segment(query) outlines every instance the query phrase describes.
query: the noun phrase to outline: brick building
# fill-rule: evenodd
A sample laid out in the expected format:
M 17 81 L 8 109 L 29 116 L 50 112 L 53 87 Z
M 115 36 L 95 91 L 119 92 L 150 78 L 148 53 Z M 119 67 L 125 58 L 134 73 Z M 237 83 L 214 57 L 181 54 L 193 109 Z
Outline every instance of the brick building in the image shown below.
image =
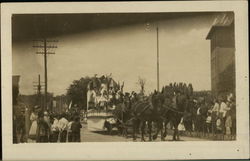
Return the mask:
M 228 13 L 224 13 L 219 15 L 215 20 L 206 38 L 206 39 L 211 41 L 211 81 L 212 93 L 216 96 L 223 94 L 231 93 L 235 93 L 235 47 L 234 24 L 234 14 L 230 12 Z

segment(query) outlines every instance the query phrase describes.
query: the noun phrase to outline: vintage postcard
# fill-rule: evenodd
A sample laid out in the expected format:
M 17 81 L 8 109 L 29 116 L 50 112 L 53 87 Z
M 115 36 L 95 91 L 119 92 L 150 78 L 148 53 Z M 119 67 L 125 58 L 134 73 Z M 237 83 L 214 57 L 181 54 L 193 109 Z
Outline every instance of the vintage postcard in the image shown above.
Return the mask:
M 67 159 L 185 159 L 224 159 L 249 158 L 249 131 L 248 50 L 247 1 L 231 1 L 189 2 L 109 2 L 55 3 L 5 3 L 1 5 L 1 31 L 2 115 L 3 156 L 5 160 L 40 159 L 44 160 Z

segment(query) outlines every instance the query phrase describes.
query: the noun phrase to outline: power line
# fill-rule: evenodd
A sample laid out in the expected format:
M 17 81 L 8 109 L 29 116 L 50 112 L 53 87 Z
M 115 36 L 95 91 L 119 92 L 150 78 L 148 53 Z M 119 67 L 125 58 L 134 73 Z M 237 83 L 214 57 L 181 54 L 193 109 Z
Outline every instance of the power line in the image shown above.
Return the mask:
M 57 46 L 53 45 L 48 45 L 48 43 L 53 42 L 58 42 L 58 40 L 47 40 L 45 37 L 44 39 L 34 40 L 36 42 L 40 42 L 44 44 L 42 45 L 33 45 L 34 48 L 39 48 L 43 50 L 42 52 L 36 52 L 36 54 L 40 54 L 44 55 L 44 74 L 45 90 L 44 105 L 43 109 L 46 110 L 44 109 L 48 110 L 47 103 L 47 89 L 48 85 L 47 76 L 47 55 L 50 54 L 56 54 L 53 52 L 49 52 L 46 50 L 53 48 L 57 48 Z

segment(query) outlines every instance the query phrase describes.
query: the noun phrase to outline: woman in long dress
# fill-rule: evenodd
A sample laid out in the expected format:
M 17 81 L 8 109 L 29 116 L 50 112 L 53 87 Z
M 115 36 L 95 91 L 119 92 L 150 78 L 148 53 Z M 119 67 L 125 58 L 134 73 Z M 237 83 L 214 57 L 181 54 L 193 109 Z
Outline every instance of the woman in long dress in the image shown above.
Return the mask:
M 36 140 L 37 132 L 37 124 L 38 114 L 36 109 L 37 109 L 36 105 L 35 108 L 33 112 L 32 112 L 30 116 L 31 126 L 29 132 L 29 138 L 34 141 Z

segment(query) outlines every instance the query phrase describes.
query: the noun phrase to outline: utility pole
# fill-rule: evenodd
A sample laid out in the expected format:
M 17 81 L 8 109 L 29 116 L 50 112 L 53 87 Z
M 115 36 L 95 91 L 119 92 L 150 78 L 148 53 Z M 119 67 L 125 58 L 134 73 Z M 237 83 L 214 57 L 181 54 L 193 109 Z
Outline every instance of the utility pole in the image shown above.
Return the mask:
M 38 76 L 38 84 L 37 89 L 38 87 L 37 92 L 38 90 L 37 94 L 38 92 L 38 97 L 40 105 L 41 107 L 42 103 L 41 100 L 42 102 L 41 95 L 41 88 L 40 77 L 40 73 Z
M 44 54 L 43 52 L 44 56 L 44 68 L 45 68 L 44 72 L 44 76 L 45 80 L 44 79 L 45 83 L 45 95 L 44 99 L 45 105 L 44 103 L 45 107 L 43 108 L 47 110 L 47 83 L 48 85 L 47 78 L 47 45 L 46 41 L 47 41 L 45 37 L 44 42 Z
M 55 42 L 59 42 L 56 40 L 47 40 L 45 37 L 44 39 L 38 40 L 33 40 L 35 41 L 40 42 L 44 45 L 33 45 L 34 48 L 39 48 L 43 50 L 42 52 L 36 52 L 36 54 L 40 54 L 44 55 L 44 78 L 45 86 L 44 101 L 44 105 L 43 110 L 48 110 L 47 103 L 47 91 L 48 87 L 47 72 L 47 55 L 50 54 L 56 54 L 53 52 L 49 52 L 46 50 L 53 48 L 57 48 L 57 46 L 53 45 L 49 45 L 46 43 Z
M 36 84 L 32 85 L 34 86 L 34 90 L 35 90 L 38 96 L 38 100 L 41 107 L 42 103 L 41 101 L 42 101 L 41 97 L 41 93 L 42 87 L 43 87 L 45 86 L 40 83 L 42 83 L 40 79 L 40 73 L 38 76 L 38 82 L 32 82 Z
M 62 104 L 62 96 L 60 94 L 60 107 L 61 111 L 63 111 Z
M 41 93 L 41 88 L 40 77 L 40 73 L 38 76 L 38 94 L 40 97 Z
M 157 90 L 159 93 L 159 40 L 158 29 L 158 25 L 156 29 L 157 33 Z

